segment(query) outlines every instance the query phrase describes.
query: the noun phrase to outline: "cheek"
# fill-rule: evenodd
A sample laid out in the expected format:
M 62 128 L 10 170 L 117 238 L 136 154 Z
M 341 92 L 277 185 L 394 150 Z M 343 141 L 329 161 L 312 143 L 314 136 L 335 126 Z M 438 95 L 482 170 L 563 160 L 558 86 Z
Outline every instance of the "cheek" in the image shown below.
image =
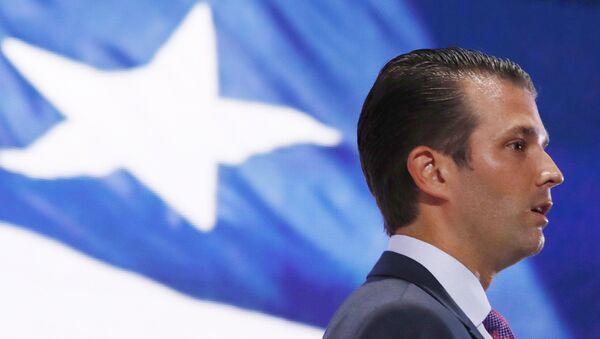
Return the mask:
M 509 225 L 514 224 L 516 221 L 521 219 L 524 214 L 523 204 L 517 198 L 504 195 L 499 197 L 494 197 L 488 201 L 489 203 L 486 209 L 488 210 L 487 219 L 493 224 L 505 228 Z
M 525 169 L 525 159 L 519 159 L 513 154 L 500 153 L 499 155 L 490 150 L 481 154 L 477 159 L 473 161 L 472 167 L 473 181 L 479 188 L 482 191 L 495 198 L 501 199 L 507 195 L 514 195 L 514 193 L 528 188 L 528 179 L 525 175 L 530 172 Z
M 528 195 L 523 191 L 527 187 L 525 183 L 517 180 L 517 176 L 510 172 L 501 170 L 500 168 L 489 167 L 484 171 L 475 169 L 463 177 L 461 181 L 460 193 L 456 201 L 460 201 L 461 209 L 464 208 L 466 213 L 488 221 L 510 218 L 523 209 L 523 199 Z

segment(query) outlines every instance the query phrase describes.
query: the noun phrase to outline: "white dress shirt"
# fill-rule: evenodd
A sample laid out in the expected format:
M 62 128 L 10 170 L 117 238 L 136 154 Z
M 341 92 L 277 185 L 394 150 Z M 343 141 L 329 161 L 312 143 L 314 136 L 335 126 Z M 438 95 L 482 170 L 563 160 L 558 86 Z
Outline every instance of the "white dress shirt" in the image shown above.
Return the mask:
M 390 238 L 388 250 L 404 255 L 416 261 L 425 267 L 440 283 L 454 301 L 477 328 L 484 338 L 488 339 L 492 338 L 483 325 L 483 321 L 491 311 L 491 307 L 486 294 L 482 286 L 477 278 L 471 271 L 455 258 L 436 247 L 430 244 L 409 236 L 399 235 L 394 235 Z

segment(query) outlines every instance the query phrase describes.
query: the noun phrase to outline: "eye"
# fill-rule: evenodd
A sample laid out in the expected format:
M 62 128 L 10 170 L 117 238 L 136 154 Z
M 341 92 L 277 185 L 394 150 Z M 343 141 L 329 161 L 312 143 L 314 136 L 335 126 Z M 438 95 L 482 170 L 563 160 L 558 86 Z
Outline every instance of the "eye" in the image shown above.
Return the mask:
M 527 145 L 526 141 L 522 140 L 518 140 L 509 144 L 508 147 L 518 152 L 524 152 L 527 146 Z

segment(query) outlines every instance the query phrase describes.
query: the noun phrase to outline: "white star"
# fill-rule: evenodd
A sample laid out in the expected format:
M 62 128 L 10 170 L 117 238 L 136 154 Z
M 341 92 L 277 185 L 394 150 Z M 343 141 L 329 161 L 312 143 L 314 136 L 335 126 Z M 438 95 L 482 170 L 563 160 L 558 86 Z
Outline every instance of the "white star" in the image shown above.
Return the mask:
M 0 162 L 7 169 L 40 178 L 72 177 L 81 175 L 104 176 L 118 169 L 127 169 L 149 188 L 161 196 L 165 202 L 202 231 L 213 228 L 216 216 L 216 184 L 218 164 L 240 164 L 254 154 L 270 152 L 276 148 L 299 143 L 310 143 L 325 146 L 334 146 L 340 142 L 340 133 L 293 109 L 219 98 L 215 34 L 210 9 L 205 3 L 194 7 L 180 26 L 156 54 L 148 65 L 129 70 L 103 71 L 64 58 L 36 48 L 14 39 L 6 39 L 1 46 L 5 55 L 29 81 L 65 115 L 65 121 L 57 125 L 25 149 L 1 150 Z

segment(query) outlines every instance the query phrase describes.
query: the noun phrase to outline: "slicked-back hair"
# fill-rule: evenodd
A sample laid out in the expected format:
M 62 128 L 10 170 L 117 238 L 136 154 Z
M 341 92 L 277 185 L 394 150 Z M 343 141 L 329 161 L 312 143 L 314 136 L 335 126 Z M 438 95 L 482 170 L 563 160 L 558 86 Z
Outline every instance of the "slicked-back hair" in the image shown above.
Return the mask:
M 407 168 L 407 157 L 414 148 L 421 145 L 430 147 L 452 157 L 457 165 L 463 167 L 468 166 L 470 159 L 469 139 L 478 122 L 475 114 L 470 112 L 465 101 L 464 81 L 484 77 L 507 80 L 529 91 L 535 98 L 536 90 L 529 75 L 517 64 L 509 60 L 487 55 L 478 51 L 456 48 L 416 50 L 393 58 L 381 70 L 363 105 L 357 128 L 357 139 L 362 169 L 368 185 L 383 216 L 385 229 L 389 236 L 394 234 L 398 228 L 413 222 L 418 215 L 417 200 L 418 190 Z

